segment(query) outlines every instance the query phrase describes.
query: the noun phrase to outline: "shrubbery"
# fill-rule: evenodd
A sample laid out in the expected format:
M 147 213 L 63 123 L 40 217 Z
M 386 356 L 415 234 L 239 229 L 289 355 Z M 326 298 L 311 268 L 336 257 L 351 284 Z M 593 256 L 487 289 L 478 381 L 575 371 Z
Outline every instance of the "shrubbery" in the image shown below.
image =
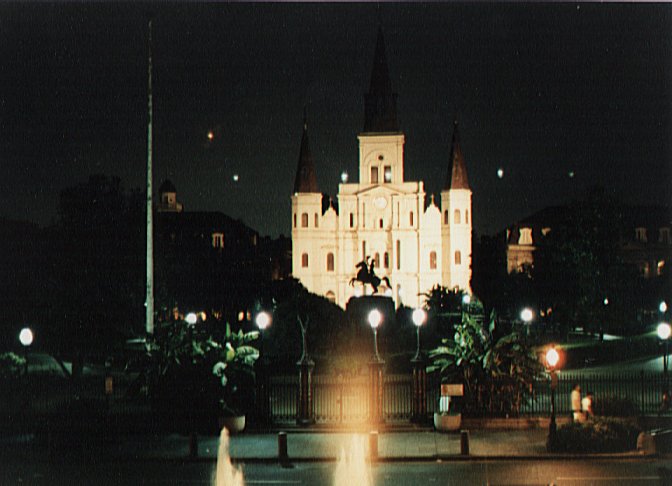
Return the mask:
M 549 444 L 549 450 L 553 452 L 586 453 L 621 452 L 636 449 L 637 438 L 640 431 L 635 418 L 596 417 L 583 423 L 571 423 L 559 428 L 556 435 L 556 440 L 554 444 Z

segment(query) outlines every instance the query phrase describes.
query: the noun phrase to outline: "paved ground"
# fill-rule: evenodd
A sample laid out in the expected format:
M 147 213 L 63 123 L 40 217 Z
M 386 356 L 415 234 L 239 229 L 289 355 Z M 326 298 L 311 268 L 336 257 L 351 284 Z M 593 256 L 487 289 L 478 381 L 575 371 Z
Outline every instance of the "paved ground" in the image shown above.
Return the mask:
M 460 433 L 439 433 L 427 430 L 381 432 L 377 434 L 378 456 L 382 461 L 412 461 L 526 458 L 536 459 L 569 458 L 567 454 L 549 454 L 545 448 L 547 429 L 531 429 L 527 430 L 475 430 L 469 432 L 469 456 L 462 455 Z M 161 435 L 138 435 L 109 438 L 92 437 L 78 438 L 62 436 L 48 443 L 46 437 L 0 437 L 0 454 L 5 456 L 29 452 L 36 457 L 75 456 L 82 454 L 103 455 L 111 460 L 180 460 L 190 456 L 190 441 L 188 436 L 173 434 Z M 370 448 L 371 434 L 367 432 L 354 433 L 338 432 L 289 432 L 287 434 L 287 451 L 290 460 L 307 461 L 330 461 L 338 458 L 342 450 L 351 450 L 354 436 L 365 450 Z M 230 456 L 238 461 L 253 462 L 269 462 L 278 460 L 278 433 L 244 433 L 230 437 Z M 214 436 L 198 436 L 198 457 L 203 460 L 214 460 L 217 456 L 219 438 Z M 637 451 L 619 454 L 596 455 L 600 457 L 641 457 Z

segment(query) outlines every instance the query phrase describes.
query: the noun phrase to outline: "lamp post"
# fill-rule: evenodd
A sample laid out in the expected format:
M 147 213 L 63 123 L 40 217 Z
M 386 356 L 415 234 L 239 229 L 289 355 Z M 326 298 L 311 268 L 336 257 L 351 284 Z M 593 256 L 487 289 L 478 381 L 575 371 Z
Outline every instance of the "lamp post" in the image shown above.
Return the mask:
M 368 316 L 368 321 L 373 331 L 374 337 L 374 354 L 369 364 L 370 389 L 369 406 L 369 417 L 371 423 L 378 423 L 382 422 L 383 412 L 383 370 L 384 362 L 380 357 L 378 351 L 377 334 L 377 330 L 382 321 L 383 317 L 381 313 L 376 309 L 372 309 Z
M 534 318 L 534 312 L 528 307 L 526 307 L 521 310 L 520 314 L 520 318 L 523 323 L 524 323 L 526 332 L 526 335 L 529 336 L 530 330 L 530 324 Z
M 413 378 L 413 391 L 412 414 L 412 420 L 417 423 L 424 422 L 427 414 L 426 399 L 426 375 L 425 364 L 420 349 L 420 329 L 424 324 L 428 315 L 425 310 L 421 308 L 416 308 L 412 314 L 412 320 L 416 329 L 416 355 L 412 358 Z
M 377 309 L 373 309 L 368 316 L 368 321 L 373 331 L 374 337 L 374 353 L 373 360 L 380 362 L 381 360 L 378 351 L 377 334 L 377 330 L 382 320 L 382 315 Z
M 264 332 L 270 325 L 272 320 L 270 314 L 264 311 L 260 311 L 255 318 L 255 323 L 260 331 L 260 349 L 259 372 L 260 377 L 258 390 L 259 394 L 260 406 L 258 410 L 260 422 L 265 423 L 269 417 L 268 404 L 269 403 L 268 396 L 267 376 L 265 363 L 266 361 L 264 351 Z
M 558 380 L 556 370 L 560 360 L 559 352 L 558 352 L 553 345 L 547 351 L 545 355 L 546 366 L 550 374 L 551 380 L 550 413 L 551 412 L 549 427 L 549 433 L 547 446 L 549 450 L 553 450 L 556 442 L 556 437 L 557 429 L 555 413 L 555 389 L 557 388 Z
M 665 322 L 661 322 L 657 327 L 657 334 L 659 338 L 664 343 L 663 366 L 663 371 L 666 381 L 667 379 L 668 366 L 669 348 L 669 339 L 672 333 L 672 329 L 669 323 Z
M 24 375 L 27 376 L 28 374 L 28 348 L 32 345 L 34 338 L 33 332 L 30 328 L 26 327 L 20 331 L 19 336 L 19 340 L 23 347 L 24 353 Z

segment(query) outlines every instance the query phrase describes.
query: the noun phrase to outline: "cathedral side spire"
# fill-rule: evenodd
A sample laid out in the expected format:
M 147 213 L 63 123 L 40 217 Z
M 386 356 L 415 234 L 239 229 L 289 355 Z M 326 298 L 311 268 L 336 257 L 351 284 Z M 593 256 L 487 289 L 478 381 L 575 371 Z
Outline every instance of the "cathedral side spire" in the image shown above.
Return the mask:
M 314 161 L 310 147 L 308 135 L 306 111 L 304 107 L 303 130 L 300 152 L 295 181 L 294 186 L 294 193 L 319 193 L 316 176 Z
M 393 132 L 399 132 L 396 109 L 396 93 L 392 93 L 392 88 L 386 56 L 385 44 L 381 27 L 379 27 L 375 51 L 369 91 L 365 96 L 365 115 L 364 132 L 382 133 Z
M 460 145 L 458 123 L 455 119 L 448 171 L 444 190 L 457 189 L 470 189 L 468 181 L 466 167 Z

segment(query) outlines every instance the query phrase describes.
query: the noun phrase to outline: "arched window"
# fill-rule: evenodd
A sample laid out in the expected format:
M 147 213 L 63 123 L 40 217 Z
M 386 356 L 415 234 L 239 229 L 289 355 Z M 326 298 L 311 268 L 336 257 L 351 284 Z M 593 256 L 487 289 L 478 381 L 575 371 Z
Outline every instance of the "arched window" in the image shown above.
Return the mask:
M 308 255 L 307 253 L 303 253 L 301 256 L 301 265 L 303 268 L 307 268 L 309 263 Z
M 384 220 L 381 218 L 379 221 L 379 228 L 381 228 L 381 230 L 384 226 Z
M 295 229 L 297 226 L 297 215 L 298 214 L 294 213 L 293 218 L 293 223 Z
M 410 226 L 413 226 L 414 224 L 414 213 L 411 211 L 409 214 L 409 222 Z
M 325 295 L 325 296 L 331 303 L 335 303 L 335 293 L 332 291 L 327 291 L 327 292 Z
M 305 228 L 308 227 L 308 214 L 306 213 L 302 213 L 301 218 L 301 226 Z
M 429 255 L 429 263 L 430 269 L 435 270 L 437 267 L 437 255 L 435 251 L 431 251 Z
M 460 224 L 461 222 L 461 216 L 460 211 L 459 209 L 455 209 L 454 212 L 454 223 L 456 224 Z
M 456 266 L 457 265 L 461 265 L 461 253 L 458 249 L 458 251 L 455 251 L 454 258 Z
M 469 224 L 469 210 L 465 210 L 465 223 L 468 224 Z
M 330 253 L 327 254 L 327 259 L 326 264 L 328 273 L 329 272 L 333 272 L 334 270 L 334 254 L 330 252 Z
M 384 268 L 388 269 L 389 267 L 389 253 L 387 252 L 385 252 L 383 258 Z
M 349 213 L 349 224 L 350 228 L 353 228 L 354 226 L 354 215 L 353 213 Z
M 377 184 L 378 182 L 378 167 L 372 166 L 371 169 L 371 173 L 370 182 L 373 184 Z
M 365 260 L 367 255 L 366 248 L 366 241 L 362 241 L 362 260 Z
M 319 224 L 318 214 L 316 212 L 314 215 L 314 227 L 317 228 L 318 228 Z
M 445 210 L 444 213 L 444 224 L 449 224 L 449 215 L 448 210 Z
M 376 268 L 380 268 L 380 255 L 377 251 L 374 256 L 374 267 Z

